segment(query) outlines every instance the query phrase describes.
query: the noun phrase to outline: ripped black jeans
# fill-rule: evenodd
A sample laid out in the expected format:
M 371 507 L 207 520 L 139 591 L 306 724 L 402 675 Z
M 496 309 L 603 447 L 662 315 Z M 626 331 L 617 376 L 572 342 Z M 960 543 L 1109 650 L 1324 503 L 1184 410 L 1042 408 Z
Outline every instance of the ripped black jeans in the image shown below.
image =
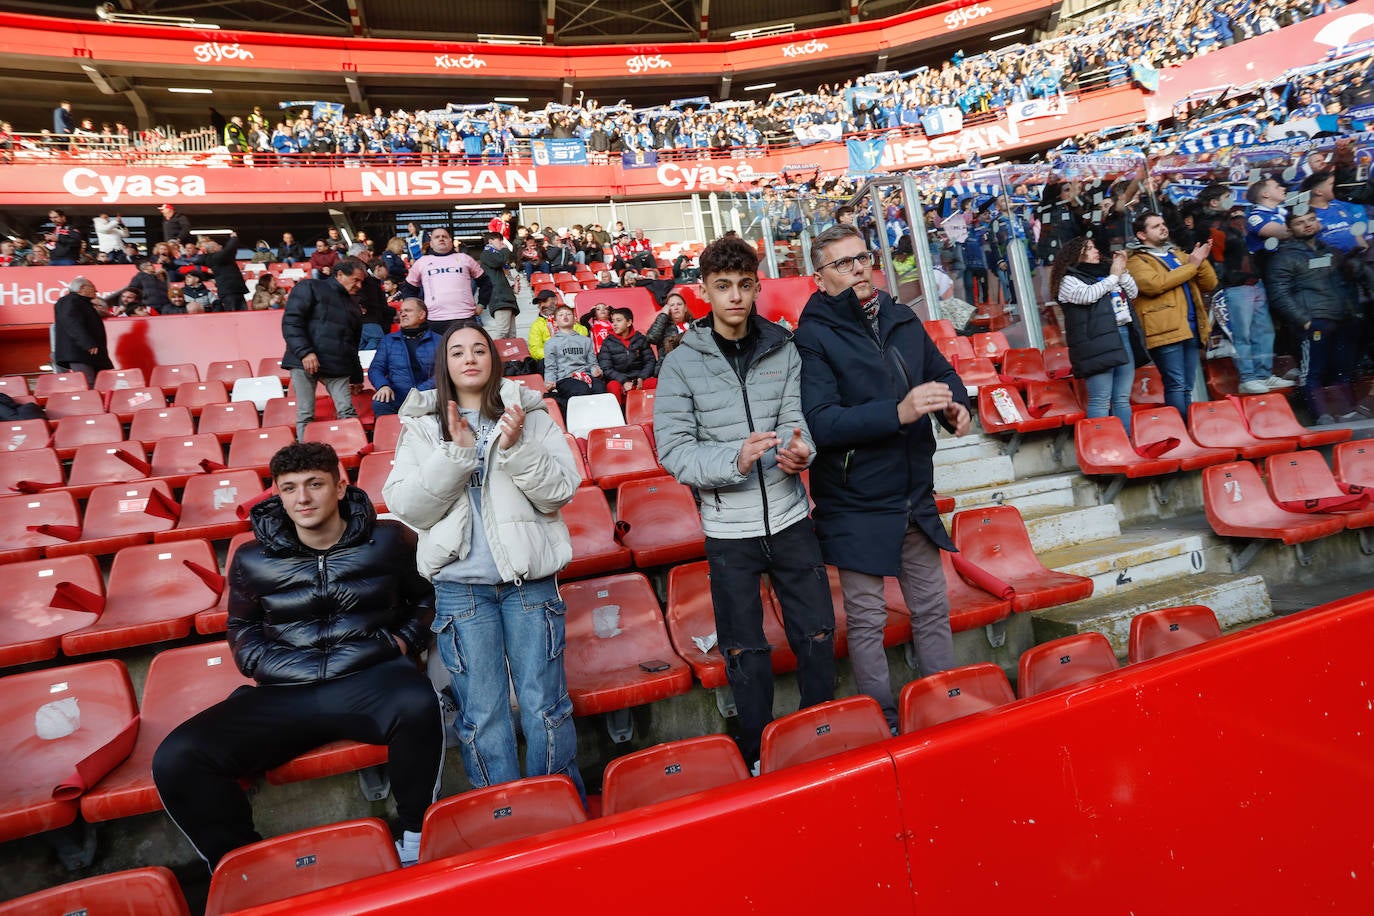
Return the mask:
M 760 577 L 767 572 L 781 611 L 786 638 L 796 658 L 801 708 L 833 699 L 835 679 L 834 641 L 835 617 L 828 579 L 811 519 L 807 518 L 769 537 L 730 539 L 705 538 L 719 647 L 726 660 L 727 677 L 733 693 L 740 720 L 740 750 L 747 764 L 759 759 L 761 733 L 773 717 L 774 682 L 771 649 L 764 631 Z

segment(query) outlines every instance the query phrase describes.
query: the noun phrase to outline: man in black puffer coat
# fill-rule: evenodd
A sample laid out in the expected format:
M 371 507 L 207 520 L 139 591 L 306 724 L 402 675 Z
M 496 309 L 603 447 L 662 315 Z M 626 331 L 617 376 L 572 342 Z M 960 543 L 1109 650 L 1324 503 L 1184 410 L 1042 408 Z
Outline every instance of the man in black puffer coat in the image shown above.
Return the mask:
M 297 400 L 297 436 L 303 442 L 306 427 L 314 418 L 316 381 L 322 381 L 333 401 L 339 418 L 357 417 L 350 394 L 362 391 L 363 372 L 358 354 L 363 318 L 361 307 L 351 298 L 361 289 L 366 269 L 358 259 L 348 258 L 335 264 L 331 276 L 322 279 L 297 281 L 289 296 L 282 316 L 282 335 L 286 345 L 281 367 L 291 371 L 293 393 Z
M 175 729 L 154 753 L 153 776 L 165 809 L 211 868 L 229 851 L 262 838 L 254 831 L 249 803 L 237 780 L 282 764 L 311 749 L 341 739 L 388 746 L 390 775 L 403 831 L 402 858 L 411 846 L 416 854 L 424 811 L 434 801 L 444 750 L 443 723 L 437 695 L 417 664 L 433 613 L 433 587 L 416 571 L 416 535 L 396 521 L 378 521 L 368 496 L 339 476 L 335 449 L 324 443 L 295 443 L 280 450 L 272 459 L 270 470 L 279 494 L 254 506 L 251 515 L 256 541 L 238 549 L 228 571 L 228 639 L 237 667 L 258 686 L 245 686 Z

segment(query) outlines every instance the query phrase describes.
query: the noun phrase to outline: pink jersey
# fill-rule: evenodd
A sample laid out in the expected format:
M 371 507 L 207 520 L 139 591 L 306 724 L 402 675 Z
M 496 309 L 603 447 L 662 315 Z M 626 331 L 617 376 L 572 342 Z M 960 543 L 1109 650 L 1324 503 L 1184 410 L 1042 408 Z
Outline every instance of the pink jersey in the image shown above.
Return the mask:
M 427 254 L 416 260 L 407 275 L 407 282 L 422 289 L 430 320 L 443 321 L 473 317 L 477 311 L 473 290 L 473 280 L 484 275 L 482 268 L 468 255 L 455 251 L 445 255 Z

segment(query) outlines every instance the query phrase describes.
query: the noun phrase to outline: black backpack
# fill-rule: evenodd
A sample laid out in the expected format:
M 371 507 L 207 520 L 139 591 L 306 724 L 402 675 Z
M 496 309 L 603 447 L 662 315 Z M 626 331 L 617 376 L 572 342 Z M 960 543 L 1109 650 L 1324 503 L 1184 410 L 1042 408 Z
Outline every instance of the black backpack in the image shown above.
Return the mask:
M 18 403 L 9 395 L 0 392 L 0 422 L 17 421 L 36 419 L 47 419 L 44 410 L 34 403 Z

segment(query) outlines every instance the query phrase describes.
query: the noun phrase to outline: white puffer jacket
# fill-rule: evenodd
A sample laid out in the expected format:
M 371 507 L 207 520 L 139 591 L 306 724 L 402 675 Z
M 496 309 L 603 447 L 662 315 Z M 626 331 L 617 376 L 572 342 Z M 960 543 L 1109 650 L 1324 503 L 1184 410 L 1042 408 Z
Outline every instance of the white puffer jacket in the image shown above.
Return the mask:
M 487 470 L 482 497 L 484 531 L 503 582 L 545 578 L 556 573 L 572 559 L 571 537 L 559 511 L 574 495 L 581 479 L 564 436 L 547 412 L 541 396 L 509 379 L 502 381 L 500 393 L 505 404 L 519 403 L 527 413 L 520 440 L 509 451 L 499 448 L 499 435 L 492 436 L 485 464 Z M 399 412 L 402 424 L 393 469 L 382 491 L 389 511 L 418 532 L 417 566 L 428 579 L 454 560 L 466 557 L 471 548 L 472 507 L 467 491 L 468 480 L 477 467 L 477 449 L 442 440 L 435 391 L 412 390 Z

